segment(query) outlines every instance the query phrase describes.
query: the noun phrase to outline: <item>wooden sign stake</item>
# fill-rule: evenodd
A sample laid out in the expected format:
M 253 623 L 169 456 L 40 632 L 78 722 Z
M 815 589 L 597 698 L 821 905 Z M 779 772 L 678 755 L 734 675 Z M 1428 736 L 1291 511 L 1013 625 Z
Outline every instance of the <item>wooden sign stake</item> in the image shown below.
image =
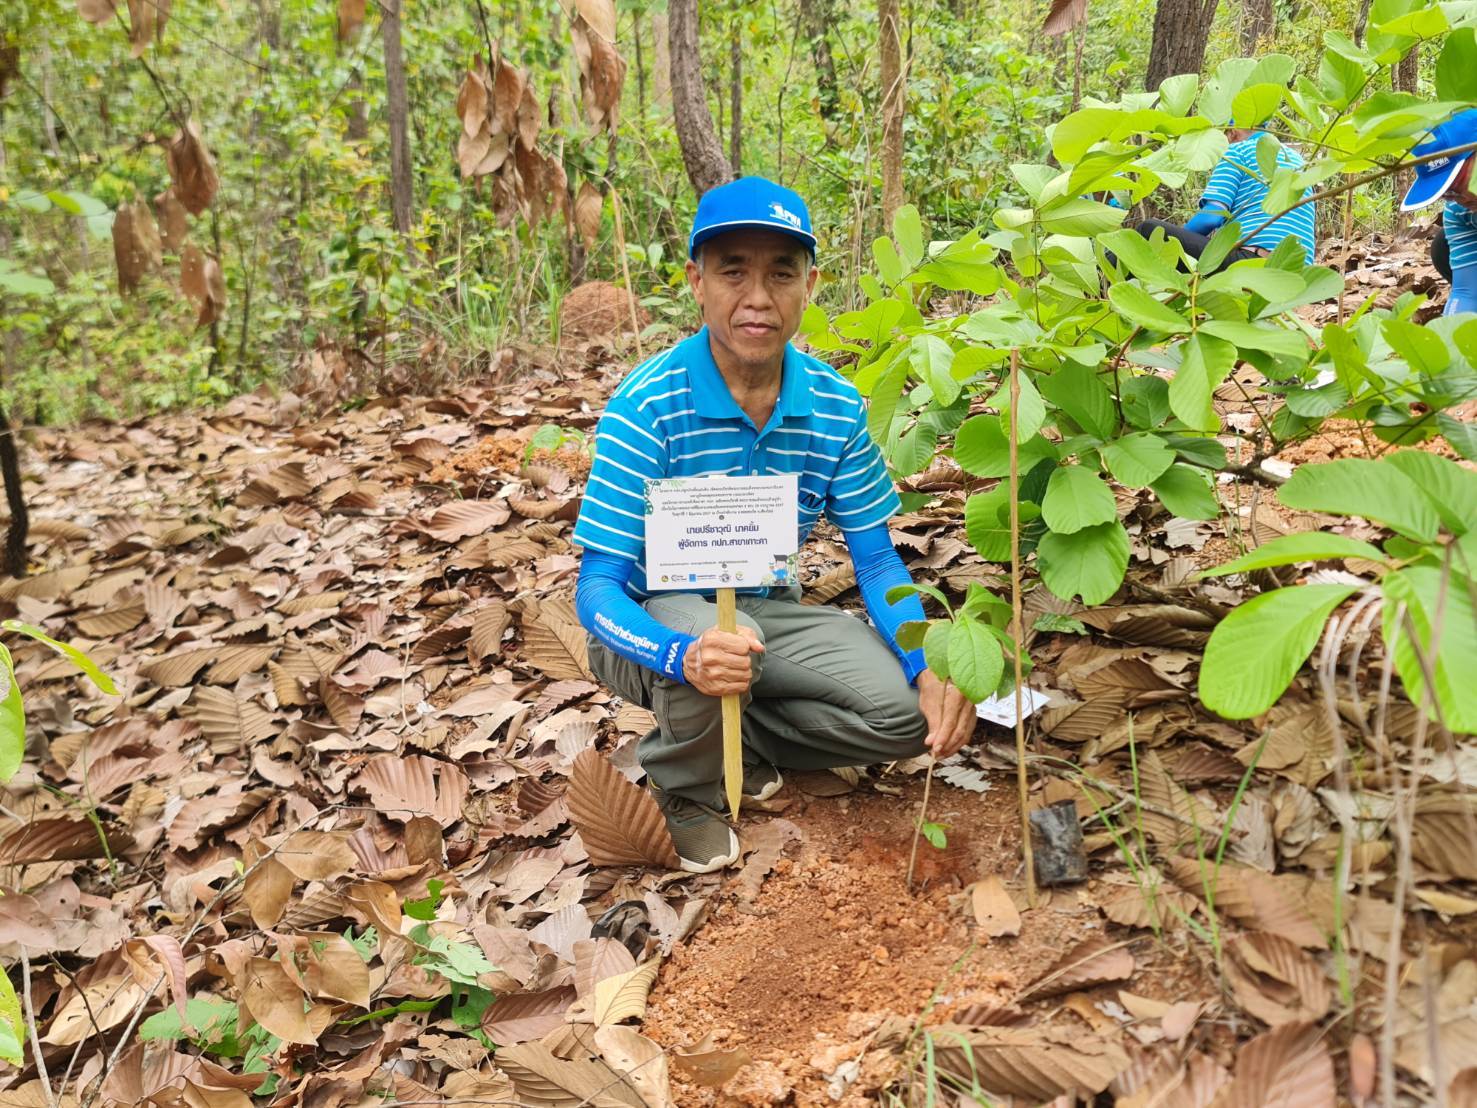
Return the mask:
M 737 821 L 741 804 L 743 763 L 742 754 L 741 707 L 739 695 L 725 695 L 722 700 L 723 750 L 724 783 L 727 801 L 733 817 Z M 717 626 L 720 631 L 735 634 L 737 630 L 735 589 L 719 587 L 716 591 L 718 618 Z

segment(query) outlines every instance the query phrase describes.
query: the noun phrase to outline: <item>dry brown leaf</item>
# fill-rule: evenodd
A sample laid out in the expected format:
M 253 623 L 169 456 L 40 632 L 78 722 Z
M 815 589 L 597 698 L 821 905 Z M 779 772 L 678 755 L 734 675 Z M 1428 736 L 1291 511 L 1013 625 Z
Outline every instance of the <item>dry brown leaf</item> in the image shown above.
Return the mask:
M 638 1094 L 624 1085 L 620 1077 L 603 1061 L 586 1057 L 560 1058 L 542 1043 L 529 1042 L 498 1051 L 497 1063 L 513 1082 L 518 1105 L 532 1108 L 646 1108 Z
M 217 257 L 206 254 L 193 244 L 186 244 L 180 254 L 181 278 L 181 291 L 197 308 L 197 327 L 204 327 L 223 316 L 226 299 L 224 275 Z
M 536 614 L 525 614 L 521 623 L 524 639 L 524 654 L 530 664 L 547 676 L 556 679 L 594 679 L 587 662 L 587 635 L 566 595 L 547 598 L 539 604 Z
M 279 707 L 286 708 L 306 705 L 308 700 L 300 680 L 277 662 L 269 662 L 267 666 Z
M 476 610 L 467 644 L 468 660 L 475 666 L 480 665 L 483 658 L 499 653 L 502 637 L 510 622 L 510 616 L 506 604 L 500 600 L 495 600 Z
M 996 1027 L 974 1028 L 945 1024 L 930 1031 L 936 1069 L 940 1075 L 947 1075 L 971 1089 L 973 1080 L 991 1095 L 1025 1097 L 1036 1103 L 1075 1090 L 1089 1095 L 1101 1092 L 1130 1061 L 1117 1042 L 1088 1035 L 1074 1036 L 1069 1042 L 1034 1028 L 1026 1029 Z
M 340 42 L 349 42 L 355 38 L 365 19 L 366 9 L 366 0 L 339 0 L 337 17 L 337 34 Z
M 605 1026 L 596 1028 L 593 1038 L 607 1064 L 617 1073 L 623 1075 L 626 1084 L 637 1091 L 648 1108 L 675 1108 L 670 1092 L 667 1060 L 662 1047 L 633 1028 L 617 1026 Z
M 1021 926 L 1021 914 L 997 875 L 989 875 L 973 884 L 970 888 L 972 911 L 976 922 L 985 933 L 993 938 L 1019 935 Z
M 648 996 L 660 967 L 659 960 L 653 959 L 625 973 L 606 978 L 595 984 L 591 1013 L 592 1021 L 598 1026 L 619 1023 L 628 1019 L 642 1020 L 645 1016 Z
M 89 820 L 54 817 L 36 820 L 7 832 L 0 840 L 0 865 L 16 865 L 101 858 L 122 853 L 133 845 L 133 836 L 125 831 L 105 826 L 101 829 Z
M 271 715 L 258 705 L 227 690 L 210 686 L 197 686 L 191 698 L 194 719 L 209 742 L 213 753 L 221 754 L 242 752 L 274 735 L 278 728 Z
M 1417 798 L 1412 832 L 1412 854 L 1416 860 L 1437 873 L 1465 880 L 1477 880 L 1477 845 L 1474 845 L 1470 829 L 1474 818 L 1472 797 L 1464 793 L 1431 793 Z
M 188 973 L 183 951 L 177 938 L 163 935 L 151 935 L 127 941 L 123 948 L 125 961 L 128 965 L 136 983 L 151 990 L 162 979 L 167 981 L 169 993 L 182 1020 L 188 1025 L 186 1006 L 188 995 Z
M 1455 1074 L 1448 1085 L 1447 1102 L 1448 1108 L 1477 1108 L 1477 1067 L 1467 1067 Z
M 295 883 L 295 878 L 291 871 L 274 857 L 269 857 L 262 860 L 250 869 L 245 878 L 243 896 L 256 926 L 263 929 L 269 929 L 275 926 L 281 918 L 290 899 Z
M 788 843 L 803 838 L 802 832 L 796 825 L 786 819 L 773 819 L 761 824 L 746 827 L 741 839 L 743 853 L 747 856 L 736 882 L 736 893 L 742 902 L 751 903 L 758 894 L 765 878 L 783 854 Z
M 719 1049 L 711 1046 L 705 1041 L 690 1048 L 676 1048 L 670 1054 L 671 1063 L 687 1082 L 705 1087 L 718 1087 L 724 1085 L 752 1060 L 747 1051 L 741 1047 L 729 1049 Z
M 317 1043 L 317 1035 L 310 1026 L 303 1007 L 304 995 L 298 985 L 288 974 L 281 962 L 261 957 L 253 957 L 243 966 L 238 982 L 241 1008 L 255 1021 L 286 1042 L 310 1045 Z
M 575 758 L 567 797 L 571 821 L 579 832 L 592 864 L 598 866 L 640 863 L 676 869 L 679 863 L 664 817 L 649 793 L 630 782 L 591 746 Z
M 263 668 L 276 652 L 276 646 L 253 644 L 241 644 L 214 648 L 212 665 L 205 675 L 204 680 L 211 685 L 234 685 L 240 678 Z
M 140 202 L 121 205 L 115 214 L 112 232 L 120 292 L 126 295 L 137 288 L 144 274 L 157 268 L 162 264 L 162 245 L 153 216 L 146 204 Z
M 1221 1090 L 1214 1102 L 1216 1108 L 1334 1108 L 1338 1100 L 1332 1061 L 1317 1025 L 1291 1021 L 1252 1039 L 1238 1050 L 1232 1083 Z
M 343 834 L 304 829 L 290 833 L 275 852 L 275 858 L 299 880 L 326 881 L 350 872 L 356 867 L 357 857 Z
M 70 990 L 67 999 L 52 1018 L 48 1029 L 40 1041 L 56 1046 L 74 1046 L 92 1036 L 112 1029 L 130 1019 L 146 992 L 128 975 L 120 973 L 91 979 L 83 988 Z
M 1042 28 L 1043 33 L 1050 36 L 1059 36 L 1076 27 L 1085 17 L 1087 0 L 1052 0 L 1052 5 Z
M 1295 1021 L 1317 1020 L 1326 1013 L 1331 1002 L 1331 993 L 1324 973 L 1318 963 L 1295 944 L 1278 935 L 1249 931 L 1227 943 L 1224 973 L 1236 1000 L 1246 1012 L 1272 1026 Z
M 1134 958 L 1124 942 L 1114 942 L 1104 937 L 1094 936 L 1073 947 L 1045 974 L 1029 987 L 1023 995 L 1050 996 L 1072 992 L 1131 977 L 1135 968 Z
M 343 935 L 331 932 L 298 934 L 296 955 L 303 970 L 303 979 L 311 996 L 335 999 L 363 1008 L 370 1007 L 370 968 L 355 948 Z
M 1109 886 L 1098 894 L 1098 906 L 1106 918 L 1122 926 L 1142 928 L 1172 928 L 1181 924 L 1180 913 L 1189 916 L 1200 906 L 1197 899 L 1166 881 L 1161 880 L 1147 891 L 1136 885 Z
M 624 942 L 611 936 L 592 939 L 581 939 L 574 942 L 572 947 L 575 961 L 574 982 L 578 995 L 582 997 L 589 995 L 599 981 L 628 972 L 636 968 L 637 962 Z
M 175 815 L 168 828 L 167 840 L 174 849 L 191 850 L 198 848 L 211 833 L 244 820 L 272 800 L 276 791 L 268 788 L 257 788 L 238 793 L 223 795 L 212 793 L 187 802 Z
M 539 1039 L 564 1023 L 565 1014 L 576 995 L 575 988 L 567 986 L 534 993 L 518 993 L 501 996 L 483 1012 L 482 1029 L 500 1048 Z
M 145 616 L 145 606 L 141 600 L 100 612 L 74 616 L 73 620 L 79 632 L 88 637 L 98 639 L 116 638 L 125 634 L 142 622 Z
M 1170 858 L 1166 864 L 1171 876 L 1176 883 L 1194 896 L 1205 896 L 1208 887 L 1213 892 L 1216 910 L 1250 928 L 1279 935 L 1307 949 L 1327 949 L 1328 938 L 1309 911 L 1306 899 L 1295 895 L 1283 878 L 1224 861 L 1217 870 L 1211 863 L 1187 858 Z
M 414 816 L 429 816 L 445 827 L 461 819 L 463 805 L 470 785 L 465 773 L 457 766 L 425 756 L 398 757 L 391 755 L 381 755 L 371 760 L 354 780 L 355 787 L 365 790 L 381 814 L 404 822 Z
M 100 24 L 114 17 L 116 13 L 116 0 L 77 0 L 77 10 L 81 18 L 90 23 Z
M 353 735 L 357 730 L 365 710 L 365 699 L 352 694 L 330 679 L 325 678 L 319 681 L 319 694 L 336 727 L 346 735 Z
M 448 543 L 455 543 L 465 538 L 484 534 L 506 523 L 512 514 L 504 503 L 490 501 L 464 500 L 444 505 L 436 510 L 425 526 L 425 531 L 437 540 Z
M 191 119 L 173 138 L 166 149 L 166 159 L 174 194 L 189 213 L 198 216 L 209 207 L 219 187 L 219 181 L 213 158 L 202 139 L 198 124 Z
M 178 254 L 187 242 L 189 230 L 188 214 L 171 187 L 166 189 L 155 197 L 154 203 L 161 242 L 164 251 L 171 254 Z
M 588 251 L 593 251 L 600 231 L 603 215 L 603 195 L 590 181 L 586 180 L 581 182 L 574 204 L 574 221 Z
M 1356 1107 L 1360 1108 L 1374 1095 L 1377 1073 L 1378 1056 L 1372 1040 L 1364 1033 L 1357 1033 L 1350 1039 L 1347 1056 L 1349 1074 L 1350 1096 Z M 1477 1077 L 1477 1070 L 1465 1071 Z

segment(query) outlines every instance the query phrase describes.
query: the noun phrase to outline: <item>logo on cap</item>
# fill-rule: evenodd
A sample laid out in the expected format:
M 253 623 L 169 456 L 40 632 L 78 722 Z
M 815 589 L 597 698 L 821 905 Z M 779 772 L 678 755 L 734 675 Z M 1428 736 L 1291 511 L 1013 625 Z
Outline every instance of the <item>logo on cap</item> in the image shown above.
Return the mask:
M 773 202 L 770 206 L 771 213 L 775 218 L 785 222 L 798 229 L 802 226 L 802 222 L 799 216 L 791 212 L 785 208 L 778 202 Z
M 1441 157 L 1430 161 L 1425 164 L 1428 170 L 1434 170 L 1446 166 L 1452 160 L 1448 157 Z

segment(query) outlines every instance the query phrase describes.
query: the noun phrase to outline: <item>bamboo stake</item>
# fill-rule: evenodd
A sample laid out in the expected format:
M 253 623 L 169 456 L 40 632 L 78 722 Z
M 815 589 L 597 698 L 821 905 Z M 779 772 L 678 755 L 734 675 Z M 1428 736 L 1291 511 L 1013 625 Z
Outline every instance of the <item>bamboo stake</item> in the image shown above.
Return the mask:
M 1029 811 L 1029 788 L 1023 712 L 1022 674 L 1023 626 L 1020 559 L 1019 472 L 1017 417 L 1020 395 L 1019 372 L 1019 351 L 1012 349 L 1010 362 L 1009 509 L 1011 560 L 1012 623 L 1014 682 L 1015 735 L 1017 756 L 1017 778 L 1028 906 L 1035 908 L 1037 895 Z
M 738 695 L 724 695 L 722 700 L 723 750 L 724 783 L 728 805 L 734 819 L 738 819 L 741 804 L 743 767 L 742 756 L 741 707 Z M 715 591 L 718 614 L 717 628 L 722 632 L 737 633 L 735 592 L 733 588 L 719 588 Z

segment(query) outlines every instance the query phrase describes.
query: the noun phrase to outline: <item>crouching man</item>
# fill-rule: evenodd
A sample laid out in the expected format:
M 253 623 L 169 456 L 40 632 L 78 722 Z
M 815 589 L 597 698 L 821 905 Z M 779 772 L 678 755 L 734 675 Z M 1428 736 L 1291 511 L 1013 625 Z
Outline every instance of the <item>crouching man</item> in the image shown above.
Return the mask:
M 817 276 L 809 215 L 798 194 L 763 179 L 749 176 L 705 193 L 692 228 L 687 275 L 705 324 L 697 334 L 635 367 L 614 392 L 598 425 L 594 462 L 574 536 L 583 553 L 577 589 L 578 616 L 590 633 L 590 667 L 608 688 L 654 712 L 658 727 L 639 742 L 638 756 L 686 871 L 710 872 L 737 861 L 739 840 L 722 815 L 722 696 L 739 695 L 743 709 L 744 796 L 765 800 L 781 787 L 780 768 L 808 770 L 879 763 L 916 756 L 926 748 L 944 758 L 967 742 L 975 722 L 973 706 L 953 687 L 926 670 L 920 652 L 905 652 L 895 643 L 898 626 L 924 617 L 916 597 L 887 604 L 888 590 L 911 581 L 886 528 L 900 504 L 881 455 L 867 433 L 865 407 L 856 389 L 834 370 L 791 346 Z M 872 626 L 834 607 L 801 605 L 799 586 L 738 590 L 739 630 L 720 633 L 712 591 L 650 593 L 644 574 L 644 484 L 651 478 L 793 474 L 798 477 L 801 543 L 822 514 L 844 533 Z

